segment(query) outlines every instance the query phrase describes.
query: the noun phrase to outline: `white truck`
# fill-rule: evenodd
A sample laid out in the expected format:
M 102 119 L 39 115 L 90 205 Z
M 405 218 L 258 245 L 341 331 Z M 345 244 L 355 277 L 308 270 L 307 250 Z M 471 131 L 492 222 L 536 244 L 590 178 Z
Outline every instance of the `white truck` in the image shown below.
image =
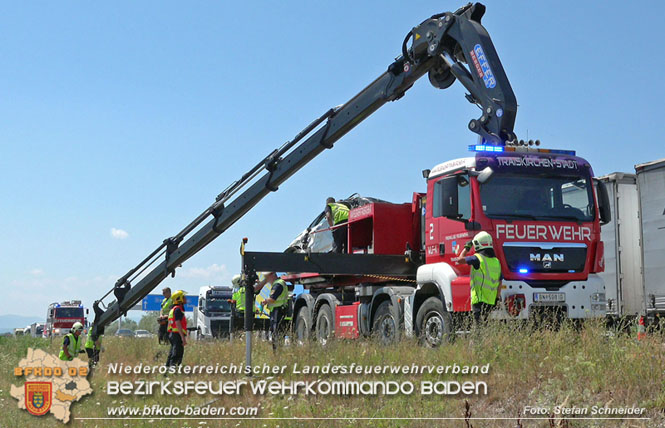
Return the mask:
M 43 336 L 44 326 L 42 323 L 32 323 L 32 324 L 25 327 L 23 331 L 23 334 L 27 336 L 36 337 L 41 337 Z
M 648 322 L 654 322 L 656 317 L 665 316 L 665 159 L 635 165 L 635 173 L 613 173 L 600 178 L 607 186 L 612 214 L 612 220 L 602 227 L 601 239 L 604 243 L 605 271 L 599 275 L 605 280 L 608 315 L 613 320 L 646 314 Z
M 225 286 L 205 286 L 200 288 L 198 306 L 193 309 L 193 323 L 196 328 L 195 335 L 197 339 L 224 337 L 228 337 L 231 325 L 232 311 L 231 303 L 233 291 L 231 287 Z

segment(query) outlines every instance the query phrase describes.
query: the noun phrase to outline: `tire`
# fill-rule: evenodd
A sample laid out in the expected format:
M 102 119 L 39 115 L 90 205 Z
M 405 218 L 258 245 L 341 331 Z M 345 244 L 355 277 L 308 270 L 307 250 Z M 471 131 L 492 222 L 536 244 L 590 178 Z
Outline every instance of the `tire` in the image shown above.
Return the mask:
M 382 345 L 388 345 L 394 343 L 399 340 L 399 333 L 400 325 L 399 320 L 396 319 L 392 310 L 392 303 L 388 300 L 381 303 L 375 313 L 372 334 Z
M 417 333 L 422 343 L 430 347 L 437 347 L 445 342 L 449 342 L 452 338 L 452 318 L 450 314 L 444 310 L 443 304 L 439 298 L 434 296 L 425 300 L 419 309 L 416 318 Z
M 316 337 L 320 344 L 324 346 L 333 338 L 334 330 L 334 324 L 333 320 L 332 311 L 328 304 L 325 304 L 320 307 L 317 315 L 316 328 Z
M 311 339 L 312 335 L 312 323 L 311 314 L 307 306 L 302 306 L 299 310 L 296 315 L 294 325 L 294 336 L 295 342 L 299 345 L 304 345 L 308 343 Z

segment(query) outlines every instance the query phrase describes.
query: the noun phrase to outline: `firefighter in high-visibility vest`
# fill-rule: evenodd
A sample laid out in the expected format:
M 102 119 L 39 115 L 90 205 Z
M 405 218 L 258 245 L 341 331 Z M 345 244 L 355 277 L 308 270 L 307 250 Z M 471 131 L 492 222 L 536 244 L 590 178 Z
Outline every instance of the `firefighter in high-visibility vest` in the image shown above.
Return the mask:
M 240 284 L 241 275 L 237 274 L 232 278 L 233 292 L 232 299 L 235 303 L 235 310 L 239 313 L 244 312 L 245 306 L 245 287 Z
M 471 296 L 471 303 L 473 312 L 474 320 L 478 323 L 482 321 L 486 321 L 488 315 L 494 308 L 496 304 L 500 299 L 500 292 L 502 276 L 500 263 L 495 254 L 491 235 L 484 231 L 475 235 L 473 239 L 465 244 L 464 249 L 459 253 L 458 264 L 467 264 L 471 266 L 470 278 Z M 467 257 L 467 253 L 473 248 L 476 252 L 472 255 Z
M 328 197 L 326 201 L 325 214 L 329 226 L 333 228 L 332 234 L 333 238 L 333 247 L 332 252 L 337 253 L 347 253 L 347 233 L 348 227 L 349 209 L 346 205 L 336 202 L 334 198 Z
M 165 287 L 162 291 L 164 298 L 161 303 L 160 314 L 158 318 L 159 329 L 158 334 L 158 343 L 169 343 L 167 328 L 168 322 L 168 315 L 173 305 L 171 293 L 171 289 L 169 287 Z
M 171 348 L 167 359 L 166 366 L 172 366 L 181 365 L 184 353 L 184 347 L 187 343 L 187 320 L 185 316 L 184 306 L 186 299 L 184 291 L 178 290 L 171 295 L 173 306 L 169 312 L 167 331 L 169 335 L 169 340 L 171 344 Z
M 63 345 L 61 350 L 59 354 L 59 359 L 66 361 L 70 361 L 74 359 L 80 353 L 86 352 L 81 349 L 81 340 L 80 336 L 83 329 L 83 325 L 79 322 L 75 322 L 71 328 L 70 333 L 66 334 L 63 340 Z
M 288 295 L 288 287 L 284 280 L 278 278 L 275 272 L 269 272 L 265 274 L 265 283 L 271 283 L 270 296 L 261 303 L 260 312 L 264 313 L 264 307 L 268 308 L 270 312 L 270 330 L 273 350 L 277 350 L 278 344 L 282 341 L 284 334 L 284 319 L 287 313 Z
M 232 298 L 235 303 L 235 309 L 238 314 L 244 314 L 245 308 L 245 286 L 241 285 L 240 281 L 241 279 L 241 275 L 236 275 L 232 278 L 233 292 Z M 266 283 L 263 273 L 257 273 L 257 282 L 260 284 Z M 254 313 L 258 312 L 256 306 L 254 309 Z M 258 294 L 258 291 L 254 292 Z
M 88 356 L 88 364 L 91 368 L 97 365 L 99 361 L 99 357 L 101 349 L 101 344 L 102 336 L 104 333 L 104 329 L 102 328 L 97 331 L 97 335 L 92 335 L 93 325 L 91 325 L 88 330 L 88 333 L 86 341 L 84 345 L 85 351 Z

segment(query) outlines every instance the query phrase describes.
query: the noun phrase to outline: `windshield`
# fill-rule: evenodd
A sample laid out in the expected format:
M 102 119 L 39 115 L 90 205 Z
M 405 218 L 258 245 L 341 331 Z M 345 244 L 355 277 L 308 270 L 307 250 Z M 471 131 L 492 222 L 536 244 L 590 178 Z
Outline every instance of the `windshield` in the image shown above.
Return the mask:
M 483 211 L 489 218 L 503 218 L 586 221 L 592 221 L 595 216 L 594 201 L 589 178 L 578 176 L 517 175 L 496 173 L 488 182 L 480 185 L 480 193 Z
M 205 302 L 205 309 L 210 312 L 231 312 L 231 306 L 227 299 L 207 299 Z
M 316 228 L 319 224 L 323 224 L 325 222 L 326 226 L 327 224 L 327 220 L 325 216 L 325 212 L 323 212 L 317 216 L 308 227 L 309 230 L 312 230 Z
M 83 318 L 83 308 L 56 308 L 56 315 L 54 315 L 58 318 Z

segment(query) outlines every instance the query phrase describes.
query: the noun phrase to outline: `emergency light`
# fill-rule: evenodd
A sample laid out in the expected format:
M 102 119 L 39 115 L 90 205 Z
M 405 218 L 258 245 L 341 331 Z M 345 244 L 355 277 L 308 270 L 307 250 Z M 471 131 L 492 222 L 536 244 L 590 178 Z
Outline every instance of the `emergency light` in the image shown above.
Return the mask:
M 520 273 L 525 274 L 529 272 L 529 270 L 525 268 L 519 268 L 518 271 Z
M 529 153 L 542 153 L 557 154 L 575 156 L 576 152 L 573 150 L 551 149 L 511 146 L 498 146 L 485 144 L 468 145 L 469 151 L 476 152 L 486 152 L 484 153 L 492 152 L 497 153 L 506 152 Z
M 480 152 L 503 152 L 505 147 L 501 146 L 487 145 L 480 144 L 476 144 L 478 145 L 470 145 L 469 147 L 469 151 Z

